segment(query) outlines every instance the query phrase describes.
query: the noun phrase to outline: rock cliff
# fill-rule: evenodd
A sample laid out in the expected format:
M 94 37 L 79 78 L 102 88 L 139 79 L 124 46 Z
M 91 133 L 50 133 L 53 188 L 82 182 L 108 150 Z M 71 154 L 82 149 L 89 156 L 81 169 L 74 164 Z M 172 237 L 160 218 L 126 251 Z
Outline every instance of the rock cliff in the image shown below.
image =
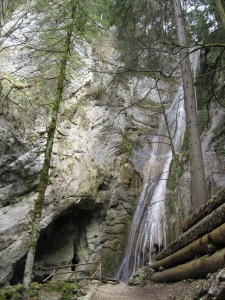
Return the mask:
M 114 46 L 113 30 L 104 41 L 105 51 L 102 51 L 102 47 L 82 45 L 81 56 L 85 64 L 71 75 L 71 80 L 66 88 L 64 102 L 62 103 L 53 152 L 52 165 L 42 218 L 40 237 L 38 241 L 34 272 L 34 280 L 39 281 L 49 274 L 48 267 L 66 263 L 89 262 L 100 256 L 103 262 L 104 275 L 113 276 L 123 258 L 129 227 L 135 208 L 137 198 L 141 191 L 143 182 L 144 163 L 151 150 L 151 136 L 155 134 L 158 127 L 160 108 L 158 95 L 154 80 L 147 76 L 132 76 L 119 82 L 114 81 L 106 90 L 102 91 L 103 85 L 111 80 L 111 65 L 101 62 L 105 60 L 114 60 L 118 53 Z M 28 79 L 29 72 L 33 65 L 28 58 L 26 67 L 16 75 L 16 82 L 29 97 L 30 102 L 22 103 L 22 109 L 1 99 L 0 132 L 1 149 L 0 174 L 0 284 L 21 282 L 32 219 L 33 202 L 37 195 L 38 178 L 43 159 L 43 149 L 46 137 L 42 133 L 48 121 L 49 110 L 32 102 L 35 97 L 34 90 Z M 222 147 L 219 141 L 225 134 L 218 136 L 217 131 L 224 117 L 224 110 L 216 103 L 212 103 L 209 113 L 208 126 L 202 134 L 203 151 L 210 194 L 214 193 L 223 186 L 225 177 L 223 164 L 224 156 L 216 152 L 216 147 Z M 0 58 L 1 78 L 6 78 L 17 67 L 24 66 L 20 51 L 13 49 Z M 184 171 L 181 179 L 182 211 L 184 218 L 190 213 L 191 207 L 188 183 L 189 185 L 188 157 L 184 162 Z M 160 88 L 163 92 L 163 102 L 169 106 L 176 94 L 179 87 L 179 73 L 177 79 L 169 82 L 160 81 Z M 167 221 L 173 228 L 168 239 L 173 239 L 178 233 L 179 222 L 171 210 Z M 172 203 L 168 210 L 177 204 Z M 172 192 L 168 190 L 168 196 Z

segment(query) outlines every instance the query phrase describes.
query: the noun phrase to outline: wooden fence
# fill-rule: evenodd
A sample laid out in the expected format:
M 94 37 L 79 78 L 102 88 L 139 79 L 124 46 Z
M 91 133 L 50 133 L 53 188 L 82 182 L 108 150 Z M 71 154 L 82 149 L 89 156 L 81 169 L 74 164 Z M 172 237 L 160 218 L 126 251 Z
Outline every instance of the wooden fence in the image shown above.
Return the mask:
M 52 272 L 48 277 L 43 280 L 43 282 L 48 282 L 51 278 L 51 281 L 55 281 L 58 279 L 55 279 L 57 275 L 61 275 L 70 274 L 70 276 L 66 279 L 63 280 L 70 281 L 74 281 L 76 282 L 78 278 L 78 273 L 85 273 L 89 272 L 90 276 L 88 277 L 82 277 L 82 279 L 86 279 L 84 278 L 91 279 L 96 278 L 100 280 L 101 282 L 102 276 L 102 270 L 101 261 L 95 261 L 93 262 L 76 264 L 72 264 L 59 266 L 48 268 L 48 270 L 53 270 L 53 274 Z M 87 269 L 79 270 L 78 269 L 79 266 L 89 266 L 91 265 L 96 265 L 94 266 L 96 267 Z M 60 273 L 60 269 L 66 269 L 69 268 L 69 270 L 68 271 L 64 270 L 61 272 Z M 91 272 L 95 272 L 92 274 L 91 276 Z M 74 279 L 71 278 L 74 276 Z M 74 268 L 74 270 L 71 269 Z

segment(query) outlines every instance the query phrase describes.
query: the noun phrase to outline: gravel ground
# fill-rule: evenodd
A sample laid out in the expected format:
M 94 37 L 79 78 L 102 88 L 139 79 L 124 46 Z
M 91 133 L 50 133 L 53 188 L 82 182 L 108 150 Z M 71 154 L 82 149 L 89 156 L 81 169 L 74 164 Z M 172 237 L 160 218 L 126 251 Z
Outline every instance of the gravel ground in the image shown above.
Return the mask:
M 161 283 L 148 282 L 145 286 L 129 286 L 125 283 L 113 284 L 108 283 L 99 285 L 92 299 L 93 300 L 155 300 L 189 300 L 198 299 L 197 295 L 200 290 L 205 286 L 206 282 L 205 280 L 198 280 L 196 281 L 190 281 L 192 282 L 183 281 L 171 284 Z

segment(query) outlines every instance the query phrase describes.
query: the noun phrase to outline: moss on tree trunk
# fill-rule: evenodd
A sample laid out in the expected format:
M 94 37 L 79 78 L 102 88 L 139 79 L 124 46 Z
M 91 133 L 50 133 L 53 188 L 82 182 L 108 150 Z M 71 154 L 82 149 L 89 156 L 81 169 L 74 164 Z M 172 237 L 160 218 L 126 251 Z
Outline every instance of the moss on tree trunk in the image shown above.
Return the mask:
M 180 56 L 181 71 L 183 84 L 184 94 L 184 101 L 185 105 L 188 140 L 189 156 L 190 162 L 191 184 L 192 210 L 195 210 L 204 203 L 205 203 L 208 198 L 206 183 L 205 178 L 204 168 L 201 145 L 198 124 L 198 119 L 197 114 L 195 94 L 190 62 L 188 49 L 188 45 L 186 39 L 186 35 L 183 15 L 180 0 L 173 0 L 177 33 L 179 47 L 181 48 L 179 52 Z
M 221 0 L 215 0 L 216 5 L 217 9 L 218 12 L 222 22 L 224 28 L 225 30 L 225 13 L 222 5 Z
M 45 197 L 45 192 L 48 185 L 48 172 L 49 172 L 52 153 L 52 149 L 54 141 L 54 136 L 57 124 L 58 115 L 61 101 L 62 101 L 62 96 L 64 85 L 67 61 L 70 54 L 70 47 L 74 21 L 75 16 L 75 12 L 76 6 L 72 6 L 71 21 L 67 28 L 67 34 L 64 46 L 63 54 L 60 65 L 60 72 L 58 78 L 57 90 L 50 123 L 47 129 L 47 139 L 45 151 L 44 161 L 41 172 L 40 177 L 38 188 L 38 197 L 35 201 L 34 206 L 33 222 L 32 226 L 30 242 L 28 246 L 28 252 L 27 256 L 25 269 L 23 282 L 24 286 L 23 300 L 30 300 L 30 288 L 31 278 L 33 267 L 36 246 L 39 235 L 40 224 L 42 211 Z

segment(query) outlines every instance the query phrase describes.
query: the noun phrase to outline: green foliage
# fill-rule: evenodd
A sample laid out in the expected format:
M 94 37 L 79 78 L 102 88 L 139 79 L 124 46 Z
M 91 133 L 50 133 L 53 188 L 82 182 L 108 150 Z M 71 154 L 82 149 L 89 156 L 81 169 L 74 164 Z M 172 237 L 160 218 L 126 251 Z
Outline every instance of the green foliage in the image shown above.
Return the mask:
M 133 149 L 134 145 L 133 147 L 133 143 L 124 133 L 122 140 L 121 146 L 120 147 L 119 154 L 125 153 L 130 156 L 131 156 Z
M 133 214 L 128 214 L 122 218 L 121 221 L 121 222 L 126 224 L 130 221 L 132 220 Z
M 14 105 L 14 113 L 16 109 L 17 110 L 21 112 L 22 111 L 26 110 L 26 103 L 28 100 L 27 90 L 30 86 L 26 82 L 22 81 L 21 80 L 18 76 L 13 76 L 9 74 L 5 74 L 4 78 L 1 81 L 1 89 L 2 87 L 1 93 L 5 103 L 8 103 L 7 107 L 11 106 L 11 108 L 13 103 Z
M 107 256 L 102 255 L 101 258 L 103 262 L 102 266 L 105 273 L 110 272 L 114 269 L 115 265 L 115 253 L 107 251 L 109 252 L 105 255 Z
M 31 247 L 36 247 L 37 243 L 37 241 L 33 241 L 28 244 L 28 249 Z
M 225 149 L 220 149 L 222 150 L 218 150 L 217 153 L 220 155 L 225 156 Z
M 141 276 L 140 275 L 139 281 L 140 279 L 140 286 L 143 286 L 147 284 L 147 279 L 145 277 Z
M 190 5 L 192 5 L 192 8 L 188 10 L 187 14 L 186 12 L 186 17 L 188 21 L 188 30 L 189 36 L 191 40 L 199 41 L 204 43 L 208 37 L 213 28 L 215 28 L 215 3 L 214 3 L 210 0 L 205 0 L 201 1 L 197 0 L 194 0 L 190 1 Z
M 92 15 L 93 21 L 106 29 L 108 29 L 110 25 L 109 21 L 110 19 L 110 6 L 112 1 L 110 0 L 95 0 L 94 2 L 90 0 L 88 4 L 89 11 L 90 11 Z
M 225 108 L 224 86 L 225 74 L 225 40 L 223 26 L 221 26 L 207 35 L 207 39 L 206 43 L 210 45 L 208 46 L 206 45 L 204 53 L 201 64 L 201 73 L 198 74 L 196 82 L 196 87 L 198 99 L 198 105 L 198 109 L 205 109 L 209 110 L 209 105 L 211 100 L 215 100 L 219 102 Z M 216 47 L 210 46 L 215 44 L 217 45 Z M 201 108 L 199 105 L 201 103 Z
M 206 110 L 202 110 L 198 112 L 198 121 L 199 131 L 200 135 L 201 135 L 203 131 L 207 128 L 208 122 L 208 115 Z
M 185 157 L 186 156 L 188 155 L 188 135 L 187 131 L 185 131 L 183 140 L 182 151 Z
M 30 293 L 30 297 L 38 297 L 38 291 L 36 290 L 31 290 Z
M 6 298 L 5 294 L 2 294 L 4 293 L 0 291 L 0 300 L 6 300 Z
M 0 22 L 0 27 L 7 23 L 7 22 L 12 16 L 15 11 L 20 7 L 25 4 L 27 4 L 28 0 L 2 0 L 1 3 L 0 16 L 1 24 Z M 12 27 L 8 28 L 8 32 L 4 32 L 4 36 L 9 36 L 10 34 L 9 35 L 10 31 L 12 33 L 17 27 L 18 26 L 14 27 L 14 24 Z M 19 23 L 18 25 L 19 27 L 20 22 L 17 23 Z M 0 40 L 0 44 L 1 46 L 1 42 Z M 1 34 L 0 36 L 1 38 Z
M 168 209 L 170 216 L 172 216 L 174 214 L 175 210 L 174 201 L 175 197 L 173 193 L 172 193 L 168 195 L 167 194 L 166 201 L 166 206 Z
M 153 1 L 143 0 L 145 1 L 133 0 L 129 1 L 125 0 L 117 0 L 112 2 L 112 24 L 116 25 L 117 29 L 119 44 L 119 48 L 121 55 L 121 60 L 124 66 L 124 70 L 132 75 L 136 72 L 141 72 L 145 75 L 158 78 L 159 74 L 164 74 L 166 52 L 170 49 L 172 53 L 174 46 L 170 47 L 171 44 L 176 44 L 176 36 L 174 32 L 173 5 L 167 1 Z M 166 62 L 168 74 L 170 68 L 172 72 L 171 60 Z
M 214 144 L 214 148 L 217 154 L 223 157 L 225 156 L 225 148 L 224 144 L 225 130 L 225 120 L 223 120 L 213 131 L 214 136 L 213 138 Z
M 150 277 L 152 273 L 151 269 L 148 267 L 144 267 L 139 270 L 140 274 L 139 276 L 140 286 L 143 286 L 147 284 L 148 280 Z
M 213 133 L 217 136 L 219 136 L 221 131 L 221 127 L 219 126 L 217 126 L 213 131 Z
M 176 160 L 178 159 L 178 155 L 176 155 L 176 157 L 172 159 L 170 166 L 168 179 L 167 182 L 167 188 L 171 190 L 174 190 L 176 188 L 177 184 L 176 180 L 177 172 L 179 172 L 178 168 L 177 170 L 177 165 Z
M 45 294 L 46 299 L 50 298 L 52 294 L 56 295 L 56 294 L 60 295 L 60 299 L 69 300 L 75 295 L 82 296 L 83 294 L 82 292 L 76 284 L 72 283 L 67 283 L 62 281 L 58 281 L 56 282 L 52 282 L 44 284 L 39 284 L 35 282 L 31 283 L 30 290 L 30 294 L 31 300 L 35 299 L 39 299 L 40 295 L 39 294 L 40 291 L 44 296 Z M 17 300 L 22 299 L 23 285 L 19 284 L 15 286 L 7 286 L 1 289 L 0 292 L 0 300 L 7 300 L 5 299 Z
M 43 204 L 43 200 L 39 198 L 38 197 L 35 201 L 34 208 L 34 215 L 38 216 L 39 215 L 40 215 L 42 210 Z
M 120 245 L 121 242 L 122 241 L 118 240 L 114 242 L 113 245 L 116 250 L 119 244 Z

